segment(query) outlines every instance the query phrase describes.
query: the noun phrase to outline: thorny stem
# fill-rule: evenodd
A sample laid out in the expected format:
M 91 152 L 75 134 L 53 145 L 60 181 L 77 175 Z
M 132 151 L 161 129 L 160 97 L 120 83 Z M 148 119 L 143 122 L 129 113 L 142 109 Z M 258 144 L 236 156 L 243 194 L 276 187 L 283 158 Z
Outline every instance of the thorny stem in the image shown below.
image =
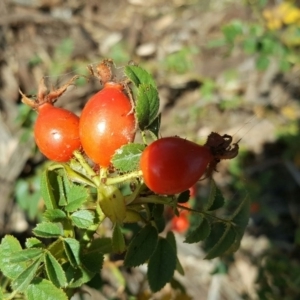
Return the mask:
M 230 220 L 226 220 L 210 214 L 210 213 L 204 211 L 200 211 L 190 208 L 177 204 L 177 208 L 178 208 L 191 212 L 195 213 L 202 214 L 209 217 L 219 221 L 219 222 L 226 223 L 231 223 L 231 221 Z
M 82 155 L 77 149 L 73 154 L 74 154 L 75 158 L 76 158 L 85 170 L 90 177 L 93 182 L 94 182 L 96 186 L 99 186 L 100 184 L 100 180 L 99 178 L 94 171 L 86 161 Z

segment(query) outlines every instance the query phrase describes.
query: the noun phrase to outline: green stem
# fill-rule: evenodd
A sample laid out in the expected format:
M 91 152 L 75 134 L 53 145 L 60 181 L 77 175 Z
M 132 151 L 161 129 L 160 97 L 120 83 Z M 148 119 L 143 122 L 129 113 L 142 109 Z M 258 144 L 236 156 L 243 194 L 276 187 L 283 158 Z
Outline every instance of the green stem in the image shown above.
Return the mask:
M 136 171 L 123 175 L 117 177 L 107 178 L 105 182 L 106 185 L 113 185 L 118 183 L 122 183 L 128 180 L 139 177 L 143 175 L 142 171 L 138 170 L 140 171 Z
M 173 201 L 174 201 L 173 197 L 169 197 L 155 196 L 149 196 L 147 197 L 140 197 L 133 201 L 132 204 L 145 204 L 149 203 L 160 204 L 169 204 Z
M 107 168 L 100 168 L 100 178 L 99 176 L 100 182 L 106 182 L 107 178 Z
M 80 152 L 78 150 L 73 152 L 74 155 L 78 161 L 85 170 L 93 182 L 94 182 L 96 186 L 99 186 L 100 184 L 100 180 L 94 171 L 86 161 Z
M 223 223 L 231 223 L 231 221 L 230 220 L 226 220 L 210 214 L 210 213 L 203 211 L 194 210 L 194 209 L 184 206 L 177 204 L 177 208 L 178 208 L 191 212 L 200 214 L 210 217 L 219 221 Z

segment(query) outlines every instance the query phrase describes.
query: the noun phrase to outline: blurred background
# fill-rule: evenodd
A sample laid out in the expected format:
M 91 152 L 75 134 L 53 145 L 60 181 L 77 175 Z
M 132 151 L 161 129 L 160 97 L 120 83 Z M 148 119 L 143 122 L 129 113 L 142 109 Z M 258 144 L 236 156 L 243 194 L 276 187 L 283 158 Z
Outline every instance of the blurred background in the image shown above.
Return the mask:
M 31 233 L 31 229 L 41 217 L 43 206 L 39 190 L 39 177 L 47 162 L 34 145 L 32 130 L 36 114 L 20 102 L 19 88 L 27 95 L 36 95 L 39 80 L 45 76 L 48 89 L 60 87 L 76 74 L 87 74 L 87 65 L 95 66 L 104 58 L 112 58 L 119 70 L 132 60 L 154 75 L 159 89 L 162 117 L 162 136 L 177 135 L 202 143 L 211 131 L 232 135 L 234 141 L 240 141 L 240 155 L 232 161 L 222 161 L 214 177 L 229 201 L 249 195 L 252 202 L 249 226 L 240 249 L 232 256 L 206 261 L 201 245 L 184 245 L 182 233 L 177 233 L 179 257 L 186 273 L 185 278 L 177 274 L 176 279 L 183 285 L 173 289 L 169 286 L 152 296 L 145 282 L 145 269 L 123 270 L 119 262 L 105 262 L 97 292 L 87 287 L 89 299 L 269 299 L 300 300 L 300 266 L 299 262 L 300 226 L 300 136 L 299 129 L 300 107 L 300 1 L 234 0 L 114 0 L 110 1 L 56 0 L 1 0 L 0 5 L 0 237 L 13 233 L 22 243 Z M 84 104 L 100 87 L 98 80 L 86 81 L 82 78 L 59 99 L 57 105 L 71 110 L 79 115 Z M 206 195 L 207 187 L 202 183 L 196 186 L 196 202 Z

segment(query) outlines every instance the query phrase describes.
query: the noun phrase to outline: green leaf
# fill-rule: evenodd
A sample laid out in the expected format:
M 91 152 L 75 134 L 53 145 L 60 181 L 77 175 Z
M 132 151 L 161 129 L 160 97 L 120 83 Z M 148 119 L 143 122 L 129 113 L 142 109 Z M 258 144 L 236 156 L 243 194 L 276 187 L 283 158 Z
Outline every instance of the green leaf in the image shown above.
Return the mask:
M 27 237 L 26 242 L 25 244 L 27 248 L 45 248 L 45 246 L 39 239 L 32 237 L 33 238 L 28 238 Z
M 247 196 L 241 203 L 237 208 L 233 214 L 230 219 L 237 227 L 238 225 L 239 233 L 243 234 L 248 224 L 250 216 L 250 207 L 251 203 L 250 202 L 250 198 Z
M 63 206 L 67 205 L 67 199 L 65 187 L 66 187 L 66 178 L 61 176 L 58 176 L 57 179 L 58 186 L 59 190 L 58 189 L 59 195 L 59 200 L 58 202 L 59 206 Z
M 206 241 L 206 245 L 208 249 L 208 252 L 204 259 L 211 259 L 220 256 L 226 252 L 233 244 L 235 242 L 236 236 L 236 232 L 231 224 L 230 224 L 217 223 L 213 224 L 212 229 L 210 235 Z
M 153 292 L 157 292 L 158 291 L 165 286 L 166 283 L 170 282 L 174 274 L 176 267 L 177 257 L 173 247 L 171 245 L 166 239 L 160 238 L 158 242 L 155 250 L 149 261 L 147 274 L 150 287 Z
M 210 183 L 210 192 L 209 197 L 207 202 L 204 206 L 204 209 L 210 211 L 216 210 L 220 208 L 224 205 L 225 201 L 223 196 L 220 190 L 216 185 L 214 180 L 211 180 Z
M 69 282 L 68 287 L 73 288 L 80 287 L 84 284 L 88 282 L 95 276 L 96 272 L 92 272 L 88 270 L 83 266 L 79 266 L 81 267 L 74 269 L 70 264 L 68 265 L 67 263 L 68 269 L 64 268 L 64 272 L 65 271 Z
M 125 73 L 128 78 L 133 82 L 136 87 L 139 87 L 140 84 L 147 84 L 151 85 L 155 88 L 156 88 L 156 84 L 155 81 L 151 75 L 145 70 L 138 66 L 126 66 L 125 69 Z
M 189 201 L 190 195 L 190 191 L 188 190 L 185 191 L 179 194 L 178 199 L 177 197 L 177 202 L 180 203 L 185 203 Z
M 65 238 L 63 241 L 64 248 L 69 261 L 73 267 L 77 267 L 80 263 L 80 245 L 78 240 L 71 238 Z
M 52 187 L 53 183 L 57 182 L 56 181 L 56 176 L 55 172 L 51 172 L 47 170 L 46 170 L 42 173 L 41 180 L 41 195 L 45 203 L 46 208 L 49 209 L 53 209 L 57 207 L 57 206 L 54 193 Z
M 65 164 L 61 166 L 63 166 L 69 181 L 78 183 L 82 185 L 94 186 L 95 188 L 95 184 L 86 176 L 80 172 L 78 172 L 74 169 L 69 166 L 70 165 Z M 76 160 L 75 164 L 73 159 L 70 163 L 72 163 L 73 167 L 76 163 L 79 163 Z
M 59 209 L 48 209 L 43 213 L 43 217 L 45 221 L 53 222 L 57 222 L 61 221 L 67 217 L 64 211 Z
M 39 258 L 31 263 L 16 279 L 12 281 L 12 287 L 15 291 L 24 292 L 28 287 L 28 286 L 31 282 L 35 276 L 39 267 L 41 263 L 42 258 Z
M 68 298 L 66 294 L 65 294 L 63 290 L 58 288 L 49 281 L 45 279 L 37 278 L 36 277 L 28 287 L 26 291 L 26 299 L 29 300 L 68 300 Z
M 114 252 L 117 253 L 122 253 L 126 250 L 126 246 L 124 236 L 121 229 L 120 225 L 116 223 L 114 227 L 112 239 L 112 247 Z
M 135 267 L 140 265 L 146 262 L 150 257 L 153 253 L 157 245 L 158 241 L 158 233 L 155 227 L 149 225 L 144 226 L 133 238 L 130 243 L 124 260 L 124 265 L 128 267 Z
M 96 238 L 98 239 L 94 239 L 88 247 L 87 250 L 89 252 L 97 252 L 99 251 L 100 253 L 107 254 L 112 252 L 112 239 L 110 238 Z
M 158 115 L 153 121 L 146 129 L 152 133 L 154 134 L 155 139 L 158 139 L 159 137 L 159 133 L 161 122 L 161 113 L 158 114 Z
M 241 240 L 243 236 L 249 221 L 250 215 L 250 207 L 251 203 L 250 202 L 250 198 L 247 196 L 241 203 L 237 208 L 233 214 L 230 219 L 232 221 L 234 225 L 234 229 L 236 233 L 236 239 L 234 245 L 227 251 L 230 252 L 234 252 L 239 248 Z
M 137 101 L 135 109 L 136 109 L 136 114 L 140 130 L 144 130 L 156 119 L 159 109 L 159 99 L 157 90 L 152 85 L 146 84 L 141 84 L 138 90 Z
M 69 212 L 73 212 L 79 209 L 83 204 L 89 197 L 89 194 L 86 188 L 82 186 L 77 186 L 79 185 L 72 184 L 70 189 L 67 194 L 67 199 L 68 203 L 65 208 L 65 210 Z
M 196 228 L 190 229 L 189 230 L 186 236 L 185 243 L 196 243 L 203 240 L 209 236 L 211 228 L 209 221 L 204 217 L 197 216 L 197 219 L 194 220 L 197 221 Z
M 112 185 L 108 186 L 101 186 L 98 190 L 98 200 L 101 208 L 104 214 L 114 223 L 119 222 L 117 223 L 122 223 L 126 216 L 126 208 L 125 201 L 124 197 L 120 191 L 116 186 Z
M 89 244 L 87 248 L 83 248 L 81 254 L 81 259 L 82 263 L 85 267 L 88 270 L 95 273 L 100 271 L 101 270 L 104 258 L 104 254 L 113 252 L 112 251 L 112 240 L 109 238 L 100 238 L 93 240 L 90 245 Z
M 136 170 L 140 167 L 139 166 L 140 157 L 142 153 L 145 148 L 146 147 L 142 144 L 130 143 L 132 144 L 127 144 L 122 147 L 116 151 L 112 159 L 112 162 L 114 166 L 115 167 L 122 172 L 128 172 Z
M 61 223 L 42 222 L 42 223 L 37 224 L 37 226 L 32 230 L 35 235 L 39 237 L 47 238 L 51 238 L 56 237 L 63 236 L 63 229 Z
M 15 251 L 13 255 L 9 260 L 8 258 L 8 263 L 18 263 L 25 262 L 29 260 L 35 260 L 44 253 L 42 249 L 34 248 L 31 249 L 26 249 L 16 252 Z
M 176 254 L 176 269 L 183 277 L 184 275 L 184 270 L 178 258 L 177 253 L 177 249 L 175 236 L 173 232 L 174 231 L 169 231 L 167 234 L 166 238 L 167 240 L 173 248 Z
M 74 225 L 80 228 L 86 229 L 93 225 L 94 217 L 95 219 L 94 213 L 88 210 L 80 210 L 75 212 L 71 215 L 71 219 Z
M 91 247 L 83 249 L 81 253 L 81 260 L 82 264 L 89 272 L 96 273 L 100 271 L 101 270 L 104 259 L 103 248 L 103 244 L 102 247 Z M 111 246 L 111 241 L 110 244 Z
M 60 264 L 57 260 L 50 252 L 46 252 L 45 255 L 44 261 L 45 263 L 45 267 L 49 280 L 57 287 L 65 287 L 67 283 L 66 277 L 64 272 Z
M 14 254 L 22 250 L 22 248 L 19 242 L 15 237 L 8 235 L 6 235 L 2 240 L 0 246 L 0 270 L 2 271 L 3 275 L 11 279 L 16 279 L 26 268 L 26 264 L 24 263 L 20 263 L 12 264 L 14 263 L 9 263 L 9 259 L 13 258 Z

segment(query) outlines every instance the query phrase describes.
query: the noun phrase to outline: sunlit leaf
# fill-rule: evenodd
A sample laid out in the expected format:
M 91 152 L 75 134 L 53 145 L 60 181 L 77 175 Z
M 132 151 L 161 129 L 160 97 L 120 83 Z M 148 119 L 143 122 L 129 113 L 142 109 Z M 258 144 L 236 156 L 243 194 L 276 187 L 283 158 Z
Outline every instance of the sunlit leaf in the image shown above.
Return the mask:
M 43 172 L 41 178 L 41 194 L 47 208 L 48 209 L 52 209 L 57 208 L 57 206 L 54 191 L 57 189 L 53 189 L 53 185 L 56 184 L 57 184 L 55 172 L 50 172 L 47 170 Z
M 44 261 L 45 263 L 45 267 L 47 274 L 48 277 L 53 284 L 57 287 L 65 287 L 67 283 L 66 277 L 64 272 L 60 264 L 57 260 L 50 252 L 46 252 L 45 255 Z
M 128 78 L 135 84 L 135 86 L 139 87 L 140 84 L 149 84 L 156 88 L 156 84 L 155 81 L 151 75 L 145 70 L 138 66 L 126 66 L 125 69 L 125 73 Z
M 68 204 L 66 205 L 65 210 L 69 212 L 73 212 L 80 208 L 83 204 L 89 197 L 89 194 L 87 189 L 82 186 L 72 184 L 67 194 L 67 200 Z
M 43 213 L 43 217 L 45 221 L 53 222 L 57 222 L 62 220 L 66 218 L 66 215 L 64 211 L 59 209 L 48 209 Z
M 154 139 L 158 139 L 159 137 L 159 133 L 161 122 L 161 114 L 160 112 L 157 116 L 146 129 L 148 131 L 154 135 Z
M 69 261 L 73 267 L 77 267 L 80 263 L 80 243 L 76 239 L 70 238 L 65 238 L 63 241 L 64 248 Z
M 25 262 L 29 260 L 35 260 L 44 253 L 42 249 L 35 248 L 31 248 L 33 249 L 26 249 L 16 252 L 14 252 L 12 257 L 8 260 L 8 263 L 18 263 Z
M 61 223 L 43 222 L 38 224 L 37 225 L 33 230 L 33 232 L 36 236 L 40 237 L 49 238 L 58 237 L 63 235 L 63 229 Z
M 27 248 L 44 248 L 45 246 L 40 240 L 34 237 L 33 237 L 25 239 L 27 240 L 25 244 Z
M 13 258 L 15 253 L 16 253 L 23 250 L 19 242 L 15 237 L 8 235 L 7 235 L 1 240 L 0 249 L 0 269 L 3 274 L 7 277 L 11 279 L 16 279 L 26 268 L 26 264 L 24 263 L 9 263 L 9 260 Z
M 133 143 L 131 144 L 127 144 L 122 147 L 116 151 L 112 159 L 112 162 L 115 168 L 116 168 L 122 172 L 128 172 L 133 171 L 138 169 L 139 165 L 140 157 L 145 147 L 143 144 L 139 144 Z
M 36 275 L 38 269 L 41 263 L 41 258 L 38 259 L 34 261 L 28 266 L 26 268 L 12 283 L 12 287 L 15 291 L 24 292 L 28 287 L 28 286 Z
M 94 213 L 88 210 L 81 210 L 74 212 L 70 217 L 74 225 L 80 228 L 82 228 L 86 229 L 92 225 L 93 225 L 94 219 Z
M 137 100 L 137 101 L 135 109 L 136 109 L 136 114 L 140 130 L 144 130 L 156 119 L 159 109 L 159 99 L 157 90 L 151 85 L 140 84 L 138 91 Z
M 54 284 L 49 281 L 45 279 L 39 278 L 35 278 L 28 287 L 26 291 L 26 299 L 31 300 L 68 300 L 68 298 L 62 289 L 57 288 Z

